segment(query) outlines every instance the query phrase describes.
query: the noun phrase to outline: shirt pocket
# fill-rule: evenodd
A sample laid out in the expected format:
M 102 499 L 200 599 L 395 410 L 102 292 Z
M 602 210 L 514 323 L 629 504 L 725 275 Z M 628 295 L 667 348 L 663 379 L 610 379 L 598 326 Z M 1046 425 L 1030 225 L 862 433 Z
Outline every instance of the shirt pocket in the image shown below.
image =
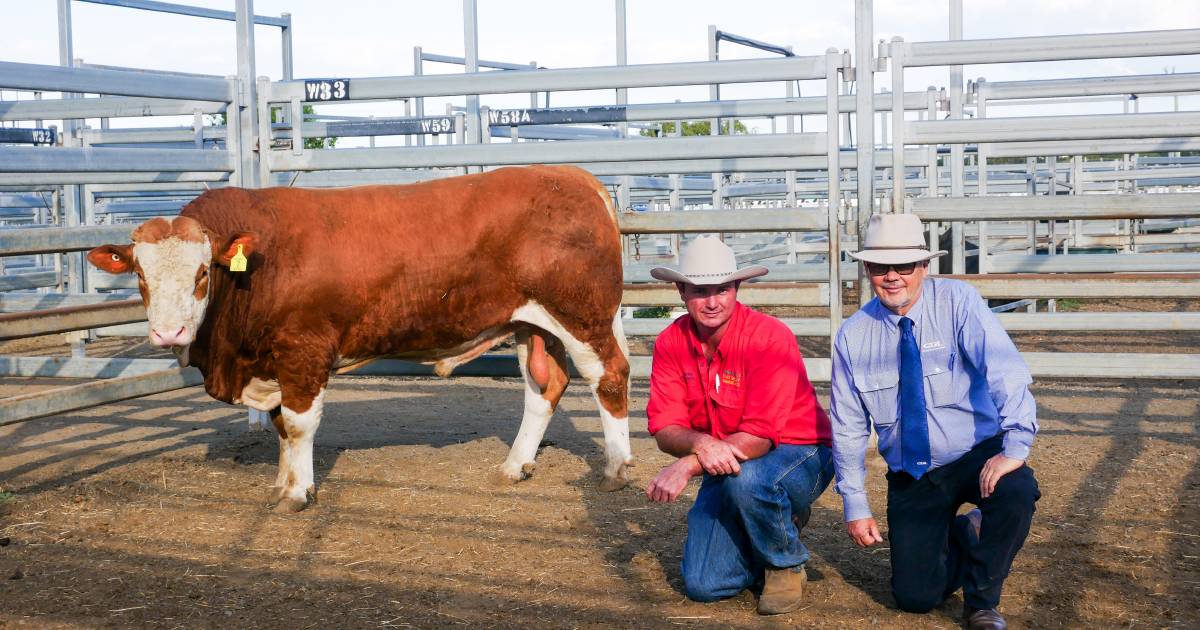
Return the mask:
M 969 393 L 969 383 L 965 376 L 956 374 L 955 363 L 958 358 L 956 353 L 947 348 L 922 353 L 922 369 L 926 384 L 927 398 L 931 407 L 945 407 L 957 405 L 965 400 Z
M 856 379 L 856 385 L 868 412 L 877 427 L 882 427 L 894 424 L 898 418 L 898 407 L 899 393 L 898 389 L 899 375 L 898 370 L 883 370 L 872 372 L 868 372 Z

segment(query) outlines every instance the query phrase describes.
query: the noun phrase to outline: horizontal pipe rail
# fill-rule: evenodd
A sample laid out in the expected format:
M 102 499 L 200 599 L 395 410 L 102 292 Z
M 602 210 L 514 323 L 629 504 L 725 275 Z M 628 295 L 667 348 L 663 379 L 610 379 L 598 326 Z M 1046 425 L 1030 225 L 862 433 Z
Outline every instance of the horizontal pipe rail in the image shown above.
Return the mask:
M 168 149 L 4 147 L 0 149 L 0 173 L 40 173 L 85 172 L 122 173 L 132 172 L 191 171 L 212 171 L 231 172 L 235 170 L 235 158 L 230 152 L 217 150 Z
M 973 285 L 984 298 L 1007 299 L 1040 298 L 1048 299 L 1059 298 L 1200 298 L 1200 274 L 1171 274 L 1003 274 L 944 276 L 963 280 Z
M 1075 195 L 1025 197 L 997 196 L 950 198 L 919 197 L 905 199 L 907 211 L 918 215 L 924 221 L 1032 220 L 1041 219 L 1094 219 L 1187 217 L 1200 216 L 1200 193 L 1173 193 L 1167 194 Z
M 143 97 L 92 97 L 94 98 L 0 101 L 0 121 L 56 120 L 65 119 L 106 118 L 191 115 L 197 112 L 204 114 L 215 114 L 225 112 L 228 104 L 224 102 L 149 98 Z
M 193 386 L 203 382 L 203 377 L 195 367 L 164 370 L 135 376 L 103 380 L 0 399 L 0 426 L 73 411 L 110 403 Z
M 0 61 L 0 86 L 5 89 L 54 92 L 71 92 L 125 96 L 134 96 L 209 101 L 232 102 L 234 95 L 234 82 L 230 80 L 195 77 L 167 76 L 128 71 L 65 67 Z
M 1179 73 L 1131 76 L 1116 76 L 1063 79 L 997 82 L 981 81 L 977 83 L 977 93 L 989 101 L 996 99 L 1017 99 L 1109 95 L 1142 94 L 1169 92 L 1200 92 L 1200 73 Z
M 134 376 L 178 367 L 178 362 L 174 359 L 96 358 L 98 357 L 38 357 L 0 356 L 0 377 L 36 377 L 105 379 L 110 378 Z
M 907 43 L 903 54 L 905 67 L 1075 60 L 1200 54 L 1200 30 L 1193 29 L 1077 35 L 1066 35 Z
M 775 283 L 748 283 L 741 286 L 738 293 L 738 300 L 744 304 L 755 306 L 829 306 L 828 283 L 789 284 Z M 626 306 L 677 306 L 681 304 L 678 292 L 674 285 L 663 283 L 652 284 L 624 284 L 622 304 Z
M 1180 136 L 1200 136 L 1200 113 L 1188 112 L 1169 112 L 1163 113 L 1109 114 L 1101 115 L 1021 117 L 923 121 L 905 121 L 905 144 L 940 144 L 994 142 L 1035 141 L 1039 142 L 1100 139 L 1130 139 L 1159 137 L 1169 134 Z
M 142 321 L 146 320 L 146 310 L 140 298 L 118 302 L 64 307 L 20 313 L 8 313 L 0 314 L 0 341 L 42 335 L 94 328 L 102 326 L 115 325 Z
M 59 279 L 58 273 L 54 271 L 36 271 L 21 273 L 8 273 L 0 276 L 0 291 L 27 290 L 42 288 L 56 285 Z
M 103 244 L 127 242 L 135 225 L 108 225 L 104 226 L 86 226 L 67 228 L 28 228 L 0 230 L 0 256 L 5 256 L 78 251 L 88 250 Z
M 349 93 L 353 100 L 511 93 L 673 86 L 816 79 L 825 78 L 826 56 L 811 56 L 772 59 L 652 64 L 563 69 L 514 70 L 510 71 L 402 77 L 351 78 Z M 269 102 L 289 102 L 293 99 L 305 100 L 304 81 L 272 82 L 265 96 Z
M 650 140 L 615 140 L 419 147 L 342 149 L 307 151 L 298 156 L 286 151 L 276 151 L 268 154 L 272 170 L 330 170 L 356 168 L 442 167 L 468 165 L 557 164 L 583 162 L 615 162 L 652 159 L 743 158 L 775 156 L 822 155 L 826 152 L 826 134 L 822 133 L 667 138 Z
M 988 272 L 1001 273 L 1072 273 L 1137 272 L 1200 272 L 1200 253 L 1191 253 L 1079 254 L 1057 255 L 1058 256 L 1014 254 L 998 254 L 989 256 L 987 266 Z
M 827 212 L 822 210 L 795 208 L 757 209 L 673 212 L 624 212 L 617 214 L 621 233 L 626 234 L 687 233 L 732 232 L 776 232 L 825 230 L 827 226 Z

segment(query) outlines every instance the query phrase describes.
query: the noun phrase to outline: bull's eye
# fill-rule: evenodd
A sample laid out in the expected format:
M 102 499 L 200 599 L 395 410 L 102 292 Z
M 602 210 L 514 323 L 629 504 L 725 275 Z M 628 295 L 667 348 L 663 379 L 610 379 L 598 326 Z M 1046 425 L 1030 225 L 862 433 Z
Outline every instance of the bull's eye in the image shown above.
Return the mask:
M 114 253 L 115 254 L 111 254 L 111 257 L 114 262 L 118 262 L 120 261 L 120 257 L 119 255 Z

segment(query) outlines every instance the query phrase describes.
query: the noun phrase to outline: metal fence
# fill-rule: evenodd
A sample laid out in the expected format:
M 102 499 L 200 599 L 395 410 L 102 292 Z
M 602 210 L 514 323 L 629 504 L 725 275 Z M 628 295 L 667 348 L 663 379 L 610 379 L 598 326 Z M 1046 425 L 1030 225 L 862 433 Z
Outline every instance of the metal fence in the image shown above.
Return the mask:
M 785 320 L 797 335 L 831 337 L 841 323 L 843 286 L 858 270 L 846 256 L 872 211 L 915 212 L 927 223 L 931 240 L 949 239 L 952 270 L 988 298 L 1015 301 L 999 316 L 1009 330 L 1078 331 L 1200 331 L 1200 313 L 1022 313 L 1042 299 L 1127 297 L 1200 298 L 1200 191 L 1200 159 L 1184 153 L 1200 150 L 1200 113 L 1182 112 L 999 118 L 990 115 L 1007 104 L 1106 98 L 1127 100 L 1130 94 L 1186 95 L 1200 91 L 1198 74 L 1009 82 L 952 82 L 948 90 L 906 91 L 905 68 L 1200 53 L 1200 30 L 911 43 L 899 39 L 875 48 L 870 0 L 857 0 L 855 56 L 829 49 L 824 54 L 735 61 L 716 61 L 716 41 L 770 45 L 710 28 L 710 61 L 625 66 L 620 42 L 617 66 L 567 69 L 479 61 L 471 44 L 475 2 L 465 0 L 469 53 L 462 60 L 415 51 L 418 72 L 412 76 L 292 81 L 287 63 L 281 81 L 254 76 L 252 21 L 282 27 L 286 60 L 290 60 L 290 19 L 253 16 L 251 0 L 239 0 L 234 14 L 173 5 L 185 14 L 236 21 L 240 73 L 220 78 L 113 68 L 48 66 L 0 62 L 0 88 L 64 94 L 63 98 L 4 103 L 0 120 L 44 120 L 191 115 L 192 126 L 138 129 L 64 127 L 59 146 L 0 146 L 0 201 L 0 257 L 5 266 L 0 291 L 0 340 L 83 329 L 136 334 L 140 305 L 129 300 L 130 280 L 85 273 L 79 251 L 128 237 L 129 223 L 177 210 L 207 186 L 324 186 L 417 181 L 515 164 L 562 163 L 585 167 L 610 185 L 621 206 L 620 229 L 628 238 L 626 306 L 676 306 L 679 299 L 671 286 L 649 282 L 648 268 L 675 257 L 683 234 L 724 233 L 743 259 L 769 263 L 772 282 L 746 284 L 739 296 L 749 304 L 823 307 L 828 316 Z M 0 374 L 118 378 L 82 389 L 0 401 L 0 424 L 195 382 L 193 371 L 162 373 L 162 361 L 89 359 L 79 345 L 72 359 L 0 357 Z M 1200 355 L 1027 353 L 1037 376 L 1200 378 Z M 304 114 L 305 104 L 401 100 L 412 115 L 377 119 Z M 711 85 L 709 102 L 628 104 L 622 95 L 628 88 Z M 317 150 L 305 148 L 305 138 L 405 136 L 405 146 Z M 783 98 L 720 100 L 718 85 L 778 81 L 789 87 Z M 554 91 L 617 90 L 617 105 L 549 108 Z M 722 120 L 770 119 L 772 134 L 720 135 Z M 481 95 L 530 93 L 531 108 L 493 109 L 479 103 Z M 674 121 L 675 135 L 627 139 L 629 127 Z M 423 75 L 420 61 L 460 62 L 470 71 L 455 75 Z M 468 105 L 427 116 L 425 98 L 460 96 Z M 680 137 L 682 121 L 711 120 L 714 136 Z M 656 335 L 666 320 L 626 320 L 629 334 Z M 802 80 L 824 82 L 824 96 L 793 96 L 791 86 Z M 489 359 L 471 369 L 516 373 L 512 361 Z M 385 361 L 372 368 L 391 373 L 424 373 L 420 367 Z M 874 75 L 890 65 L 891 91 L 874 92 Z M 828 379 L 828 359 L 808 360 L 813 380 Z M 825 131 L 795 131 L 794 117 L 806 116 Z M 648 375 L 648 357 L 636 357 L 634 374 Z M 164 4 L 120 0 L 122 5 L 153 9 Z M 975 107 L 975 119 L 962 118 L 964 103 Z M 977 261 L 979 274 L 965 274 L 970 259 Z M 63 65 L 75 65 L 67 45 Z

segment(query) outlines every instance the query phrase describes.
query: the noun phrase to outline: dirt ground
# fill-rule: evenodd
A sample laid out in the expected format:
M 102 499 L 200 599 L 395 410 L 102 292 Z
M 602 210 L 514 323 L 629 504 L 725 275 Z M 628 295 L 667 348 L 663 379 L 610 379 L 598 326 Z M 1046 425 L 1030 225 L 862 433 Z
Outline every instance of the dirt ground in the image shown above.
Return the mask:
M 670 457 L 658 452 L 645 429 L 646 381 L 634 381 L 631 428 L 636 462 L 631 487 L 611 494 L 596 490 L 603 459 L 599 418 L 587 388 L 574 382 L 550 426 L 533 477 L 517 485 L 499 484 L 494 473 L 517 430 L 523 394 L 516 379 L 466 378 L 449 379 L 339 377 L 330 389 L 314 455 L 320 502 L 297 515 L 276 515 L 264 503 L 278 457 L 274 434 L 248 431 L 245 410 L 214 402 L 197 387 L 0 428 L 0 628 L 154 627 L 159 628 L 357 628 L 477 626 L 490 628 L 837 627 L 952 628 L 958 624 L 962 601 L 957 595 L 929 615 L 910 615 L 893 609 L 886 545 L 861 551 L 845 536 L 839 498 L 831 489 L 823 495 L 803 536 L 813 554 L 805 606 L 794 614 L 759 618 L 750 592 L 718 604 L 691 603 L 682 594 L 678 562 L 695 481 L 681 501 L 665 506 L 648 503 L 642 490 Z M 1192 381 L 1041 381 L 1035 385 L 1042 428 L 1031 456 L 1043 493 L 1030 535 L 1006 585 L 1001 609 L 1014 628 L 1197 628 L 1200 620 L 1200 392 Z M 1137 344 L 1146 351 L 1196 351 L 1195 338 L 1150 335 L 1126 342 L 1020 338 L 1022 349 L 1077 351 Z M 0 378 L 0 398 L 61 384 L 60 380 Z M 884 515 L 883 463 L 872 453 L 869 491 L 878 516 Z

